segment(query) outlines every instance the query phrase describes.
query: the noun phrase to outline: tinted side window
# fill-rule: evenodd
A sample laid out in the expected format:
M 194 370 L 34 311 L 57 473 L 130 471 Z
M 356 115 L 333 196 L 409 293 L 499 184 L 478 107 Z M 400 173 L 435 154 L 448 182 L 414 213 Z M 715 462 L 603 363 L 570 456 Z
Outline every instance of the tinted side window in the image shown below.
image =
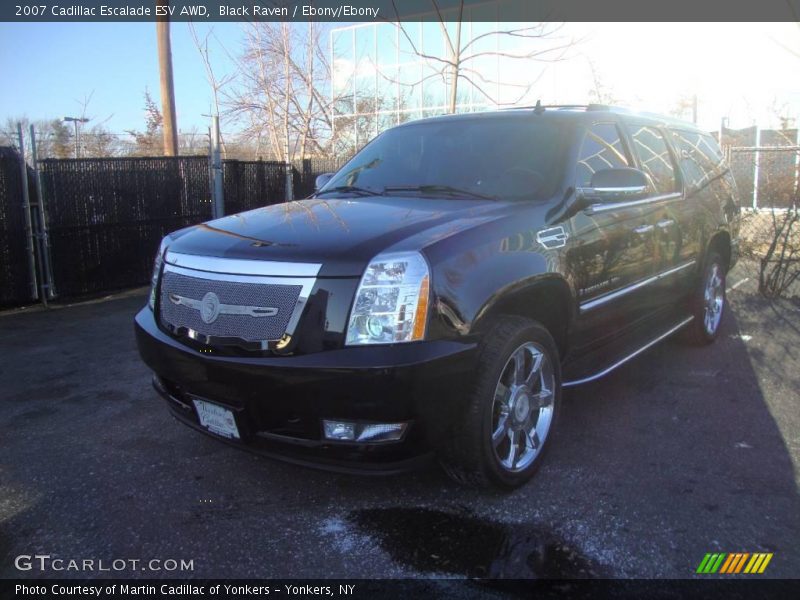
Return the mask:
M 678 130 L 672 132 L 676 149 L 679 155 L 679 159 L 688 184 L 691 188 L 701 188 L 724 170 L 724 160 L 715 139 L 707 134 Z
M 665 140 L 659 129 L 649 126 L 632 125 L 631 130 L 634 149 L 638 156 L 643 169 L 651 178 L 655 191 L 660 194 L 673 192 L 677 190 L 677 185 L 674 165 Z
M 576 170 L 576 187 L 590 187 L 591 178 L 594 173 L 604 169 L 630 166 L 619 132 L 615 124 L 611 123 L 597 123 L 587 129 L 582 145 Z

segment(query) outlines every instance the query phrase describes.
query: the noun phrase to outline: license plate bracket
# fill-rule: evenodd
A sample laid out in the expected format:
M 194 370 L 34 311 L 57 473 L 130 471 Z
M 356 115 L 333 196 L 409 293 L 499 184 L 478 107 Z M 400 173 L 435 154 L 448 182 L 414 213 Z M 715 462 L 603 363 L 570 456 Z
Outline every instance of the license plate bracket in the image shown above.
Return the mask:
M 206 429 L 211 432 L 222 437 L 239 440 L 241 437 L 234 412 L 230 409 L 213 402 L 204 399 L 193 397 L 192 399 L 198 419 L 199 424 Z

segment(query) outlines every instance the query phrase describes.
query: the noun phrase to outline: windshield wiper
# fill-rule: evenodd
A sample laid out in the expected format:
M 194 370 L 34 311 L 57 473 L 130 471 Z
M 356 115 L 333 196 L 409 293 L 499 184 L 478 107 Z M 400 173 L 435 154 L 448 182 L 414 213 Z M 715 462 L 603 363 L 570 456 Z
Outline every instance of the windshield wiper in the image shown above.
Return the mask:
M 454 197 L 463 196 L 480 199 L 491 200 L 497 200 L 497 196 L 491 196 L 451 186 L 445 185 L 429 184 L 431 185 L 405 186 L 388 186 L 384 188 L 383 193 L 402 192 L 419 192 L 425 194 L 453 196 Z
M 315 196 L 317 196 L 333 192 L 346 193 L 353 193 L 362 196 L 366 196 L 381 195 L 381 192 L 356 186 L 344 185 L 316 192 Z

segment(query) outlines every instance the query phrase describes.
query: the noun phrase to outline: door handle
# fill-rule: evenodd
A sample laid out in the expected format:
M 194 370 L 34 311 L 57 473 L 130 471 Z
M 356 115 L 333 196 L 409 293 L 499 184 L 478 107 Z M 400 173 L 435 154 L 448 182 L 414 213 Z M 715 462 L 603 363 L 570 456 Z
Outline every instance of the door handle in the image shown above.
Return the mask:
M 642 225 L 633 229 L 634 233 L 642 235 L 652 231 L 654 227 L 655 226 L 647 224 L 649 225 Z
M 662 229 L 665 229 L 669 227 L 675 223 L 676 222 L 672 219 L 663 219 L 665 220 L 658 221 L 657 226 Z

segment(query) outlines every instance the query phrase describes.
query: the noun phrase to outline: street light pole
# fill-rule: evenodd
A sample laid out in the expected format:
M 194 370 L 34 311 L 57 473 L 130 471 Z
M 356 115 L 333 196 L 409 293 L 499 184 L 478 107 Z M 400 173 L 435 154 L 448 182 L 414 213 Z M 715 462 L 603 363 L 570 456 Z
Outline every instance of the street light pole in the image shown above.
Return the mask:
M 66 116 L 61 120 L 64 122 L 71 122 L 74 124 L 75 138 L 75 159 L 79 158 L 79 149 L 80 145 L 79 130 L 79 123 L 87 123 L 91 119 L 79 117 L 70 117 Z

